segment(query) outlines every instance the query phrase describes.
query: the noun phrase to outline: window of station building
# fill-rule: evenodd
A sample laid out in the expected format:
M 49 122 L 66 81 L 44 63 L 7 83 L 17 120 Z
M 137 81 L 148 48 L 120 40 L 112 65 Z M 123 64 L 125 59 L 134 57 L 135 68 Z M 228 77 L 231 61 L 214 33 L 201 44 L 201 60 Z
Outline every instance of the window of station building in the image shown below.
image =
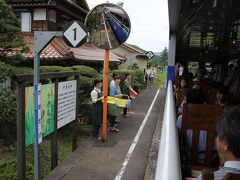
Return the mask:
M 42 9 L 34 9 L 34 13 L 33 20 L 46 20 L 47 18 L 46 9 L 44 8 L 40 8 Z
M 66 24 L 71 20 L 70 17 L 69 17 L 65 15 L 59 15 L 61 16 L 57 16 L 57 30 L 61 31 L 64 30 Z
M 56 23 L 56 11 L 54 10 L 50 10 L 48 11 L 49 21 Z
M 32 20 L 31 12 L 21 12 L 21 31 L 24 32 L 31 32 L 31 28 Z

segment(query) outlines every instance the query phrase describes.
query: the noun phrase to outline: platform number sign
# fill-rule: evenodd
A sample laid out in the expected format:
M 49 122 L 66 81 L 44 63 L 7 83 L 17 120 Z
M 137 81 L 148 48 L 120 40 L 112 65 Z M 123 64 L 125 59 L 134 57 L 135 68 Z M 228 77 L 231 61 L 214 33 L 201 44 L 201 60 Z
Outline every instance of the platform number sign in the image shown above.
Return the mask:
M 152 51 L 148 51 L 146 54 L 148 58 L 148 59 L 152 59 L 154 57 L 154 53 Z
M 65 28 L 65 30 L 63 34 L 63 38 L 67 45 L 71 47 L 76 48 L 82 45 L 86 42 L 87 38 L 87 32 L 86 28 L 82 22 L 78 21 L 71 21 Z

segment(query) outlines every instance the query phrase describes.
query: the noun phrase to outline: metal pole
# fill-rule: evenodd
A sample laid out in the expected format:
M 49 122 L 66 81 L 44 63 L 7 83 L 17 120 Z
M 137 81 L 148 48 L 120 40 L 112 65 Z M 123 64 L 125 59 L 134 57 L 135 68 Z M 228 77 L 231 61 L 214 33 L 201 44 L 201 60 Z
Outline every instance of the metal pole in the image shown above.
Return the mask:
M 40 173 L 40 166 L 39 147 L 39 143 L 38 139 L 39 131 L 38 133 L 39 127 L 38 128 L 39 123 L 39 120 L 38 115 L 39 117 L 38 108 L 39 110 L 38 103 L 38 85 L 40 81 L 40 54 L 42 51 L 49 43 L 55 36 L 62 36 L 62 32 L 34 32 L 34 123 L 34 149 L 34 176 L 35 180 L 39 180 L 40 178 L 39 171 Z
M 35 111 L 34 115 L 35 119 L 34 128 L 34 148 L 34 176 L 35 180 L 41 179 L 40 178 L 39 174 L 40 170 L 39 163 L 40 159 L 39 154 L 39 150 L 38 133 L 38 84 L 40 80 L 40 53 L 36 53 L 35 51 L 34 62 L 34 111 Z
M 102 127 L 103 125 L 102 130 L 103 128 L 102 133 L 102 137 L 104 141 L 106 141 L 107 135 L 107 102 L 108 92 L 108 88 L 109 72 L 108 74 L 109 68 L 109 51 L 107 48 L 105 54 L 104 71 L 104 89 L 103 87 L 104 95 L 103 112 L 103 122 Z

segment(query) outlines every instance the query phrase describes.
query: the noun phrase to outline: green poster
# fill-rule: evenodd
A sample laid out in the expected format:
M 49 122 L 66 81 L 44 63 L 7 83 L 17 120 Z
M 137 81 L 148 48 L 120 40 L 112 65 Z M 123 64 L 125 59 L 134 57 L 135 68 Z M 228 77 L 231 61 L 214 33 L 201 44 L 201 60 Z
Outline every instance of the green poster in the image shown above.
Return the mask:
M 43 137 L 47 136 L 48 135 L 54 131 L 54 111 L 55 91 L 55 84 L 47 84 L 42 86 L 41 104 L 42 110 L 42 115 L 41 113 L 42 123 Z M 26 88 L 25 89 L 25 122 L 26 130 L 25 128 L 26 137 L 25 142 L 26 140 L 26 146 L 27 146 L 34 143 L 34 98 L 33 94 L 34 88 L 32 87 L 28 87 Z

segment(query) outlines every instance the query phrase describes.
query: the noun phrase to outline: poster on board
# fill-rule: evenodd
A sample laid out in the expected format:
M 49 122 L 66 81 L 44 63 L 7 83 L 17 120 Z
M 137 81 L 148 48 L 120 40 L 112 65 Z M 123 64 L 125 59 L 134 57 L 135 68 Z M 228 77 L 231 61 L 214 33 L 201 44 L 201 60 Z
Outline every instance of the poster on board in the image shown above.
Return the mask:
M 76 103 L 77 85 L 77 80 L 72 80 L 74 81 L 59 82 L 58 85 L 58 108 L 57 127 L 58 129 L 71 122 L 76 119 Z
M 54 112 L 55 92 L 55 84 L 45 84 L 47 85 L 42 85 L 41 92 L 41 117 L 42 125 L 41 130 L 42 128 L 43 137 L 47 136 L 48 135 L 54 131 Z M 30 145 L 34 143 L 34 87 L 26 87 L 25 90 L 25 138 L 26 146 Z

